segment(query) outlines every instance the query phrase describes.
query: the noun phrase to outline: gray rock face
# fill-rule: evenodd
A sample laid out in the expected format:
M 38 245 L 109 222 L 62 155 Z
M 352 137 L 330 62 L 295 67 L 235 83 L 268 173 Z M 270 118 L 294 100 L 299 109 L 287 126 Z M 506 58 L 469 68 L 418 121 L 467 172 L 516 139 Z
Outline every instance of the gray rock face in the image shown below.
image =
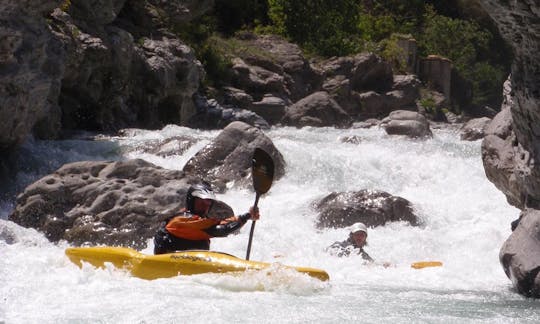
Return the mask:
M 540 211 L 532 209 L 527 209 L 522 212 L 520 223 L 503 245 L 500 251 L 499 258 L 502 265 L 507 276 L 513 283 L 518 292 L 526 296 L 540 298 Z
M 517 291 L 526 296 L 540 297 L 540 281 L 538 274 L 540 267 L 540 247 L 538 243 L 538 236 L 540 200 L 540 166 L 537 162 L 540 157 L 540 85 L 540 42 L 538 38 L 538 30 L 540 30 L 540 4 L 534 0 L 505 1 L 499 0 L 480 0 L 480 2 L 497 25 L 502 36 L 512 46 L 514 58 L 511 70 L 512 98 L 503 103 L 510 107 L 502 110 L 494 119 L 482 144 L 482 155 L 487 176 L 506 195 L 508 202 L 523 210 L 521 222 L 500 250 L 500 259 L 504 269 Z M 524 209 L 529 207 L 534 209 Z
M 504 83 L 503 100 L 501 110 L 487 127 L 485 131 L 486 136 L 482 142 L 482 159 L 487 177 L 495 186 L 505 194 L 508 202 L 512 205 L 521 209 L 525 208 L 527 196 L 526 188 L 521 183 L 520 179 L 526 175 L 528 155 L 517 141 L 513 129 L 511 108 L 514 100 L 513 98 L 510 79 Z
M 281 154 L 273 144 L 272 142 L 260 129 L 239 121 L 235 121 L 228 125 L 216 138 L 213 142 L 206 146 L 187 162 L 183 169 L 188 174 L 201 178 L 214 184 L 219 188 L 224 189 L 226 184 L 232 181 L 239 185 L 247 185 L 251 183 L 251 158 L 256 147 L 259 147 L 266 151 L 273 159 L 275 168 L 274 175 L 274 181 L 283 176 L 285 172 L 285 162 Z
M 131 33 L 113 26 L 87 30 L 81 29 L 72 18 L 58 9 L 53 16 L 57 25 L 65 34 L 59 34 L 68 50 L 65 75 L 62 81 L 62 92 L 59 99 L 63 112 L 63 127 L 69 129 L 93 129 L 111 131 L 129 127 L 158 128 L 168 123 L 186 124 L 188 119 L 195 111 L 191 96 L 196 92 L 202 74 L 202 70 L 191 49 L 177 39 L 156 35 L 153 40 L 142 36 L 136 43 Z M 68 33 L 72 33 L 71 38 L 64 35 Z
M 327 92 L 321 91 L 312 94 L 304 98 L 287 108 L 285 115 L 282 120 L 282 124 L 299 127 L 310 126 L 321 127 L 325 126 L 348 127 L 352 124 L 352 118 L 341 108 L 337 102 L 333 100 Z
M 540 42 L 538 38 L 538 30 L 540 30 L 540 4 L 534 0 L 505 1 L 499 0 L 480 0 L 481 3 L 497 25 L 503 37 L 512 46 L 514 57 L 512 65 L 512 88 L 515 100 L 511 106 L 513 129 L 517 142 L 521 146 L 520 159 L 524 163 L 520 164 L 521 171 L 517 179 L 519 185 L 528 197 L 529 207 L 540 208 L 540 165 L 534 162 L 540 160 L 540 112 L 538 108 L 540 104 L 540 55 Z
M 0 80 L 0 118 L 4 126 L 0 131 L 0 150 L 5 150 L 21 143 L 32 133 L 42 138 L 56 138 L 63 128 L 68 129 L 115 130 L 126 127 L 156 128 L 171 122 L 182 124 L 195 112 L 191 97 L 196 90 L 203 75 L 200 65 L 189 48 L 177 39 L 164 36 L 164 24 L 188 21 L 212 8 L 214 1 L 130 1 L 122 0 L 20 1 L 4 0 L 0 5 L 0 18 L 2 22 L 0 29 L 0 62 L 2 69 Z
M 241 121 L 253 126 L 263 129 L 268 129 L 271 127 L 266 120 L 252 111 L 244 109 L 240 109 L 233 106 L 226 107 L 221 105 L 214 99 L 208 100 L 206 97 L 196 94 L 193 98 L 197 111 L 188 121 L 188 126 L 191 127 L 201 129 L 222 129 L 234 121 Z
M 246 53 L 244 57 L 234 59 L 234 82 L 236 86 L 247 91 L 256 101 L 260 101 L 264 95 L 270 94 L 294 102 L 304 97 L 319 88 L 323 78 L 317 71 L 313 69 L 303 55 L 302 51 L 298 45 L 288 42 L 279 36 L 271 35 L 264 35 L 258 36 L 250 34 L 244 37 L 246 42 L 264 52 L 264 55 L 253 55 Z
M 50 135 L 57 134 L 60 123 L 60 115 L 57 100 L 60 90 L 60 82 L 64 68 L 63 63 L 65 52 L 61 43 L 54 36 L 48 27 L 44 17 L 62 1 L 17 1 L 5 0 L 0 5 L 0 19 L 2 23 L 0 29 L 0 64 L 1 68 L 0 83 L 0 119 L 2 123 L 0 130 L 0 152 L 19 144 L 27 138 L 38 121 L 46 117 L 55 128 Z
M 321 228 L 329 228 L 346 227 L 360 221 L 370 227 L 380 226 L 393 221 L 404 221 L 408 222 L 412 225 L 419 225 L 419 218 L 414 214 L 411 203 L 403 198 L 395 196 L 383 191 L 373 190 L 362 190 L 353 192 L 334 192 L 320 200 L 314 203 L 314 207 L 319 213 L 317 220 L 317 226 Z
M 75 19 L 87 22 L 91 24 L 104 25 L 112 23 L 116 18 L 123 7 L 126 0 L 70 0 L 70 3 L 67 9 L 68 13 Z
M 351 89 L 355 91 L 370 90 L 383 91 L 388 90 L 392 87 L 393 77 L 390 63 L 385 62 L 377 55 L 370 53 L 362 53 L 354 56 L 333 58 L 329 60 L 322 62 L 320 68 L 324 71 L 326 79 L 340 75 L 351 81 Z
M 401 109 L 416 109 L 416 101 L 419 97 L 420 82 L 415 75 L 392 75 L 391 66 L 376 55 L 369 53 L 363 53 L 355 56 L 334 58 L 322 62 L 319 66 L 325 76 L 322 89 L 328 92 L 335 101 L 350 115 L 357 120 L 363 120 L 371 118 L 381 118 L 388 115 L 391 111 Z

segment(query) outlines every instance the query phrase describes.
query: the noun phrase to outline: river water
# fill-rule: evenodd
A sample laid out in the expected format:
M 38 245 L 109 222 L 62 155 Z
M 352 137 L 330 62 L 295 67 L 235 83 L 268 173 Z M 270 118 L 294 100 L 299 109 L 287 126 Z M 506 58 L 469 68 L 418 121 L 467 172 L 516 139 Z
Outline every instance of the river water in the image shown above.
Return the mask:
M 276 128 L 266 132 L 288 162 L 285 177 L 274 183 L 270 191 L 260 199 L 261 220 L 257 222 L 250 259 L 276 263 L 271 271 L 228 275 L 211 274 L 145 281 L 110 267 L 99 270 L 87 265 L 80 270 L 63 255 L 68 243 L 51 244 L 36 230 L 22 228 L 6 220 L 13 203 L 11 195 L 35 179 L 69 161 L 132 158 L 142 158 L 166 168 L 181 169 L 188 159 L 217 135 L 219 131 L 198 131 L 170 125 L 159 131 L 136 131 L 128 138 L 104 138 L 99 141 L 32 142 L 25 145 L 27 157 L 15 182 L 7 186 L 0 204 L 0 323 L 359 323 L 540 323 L 539 301 L 525 298 L 514 292 L 498 261 L 499 248 L 510 233 L 510 223 L 519 213 L 486 178 L 480 156 L 480 142 L 460 142 L 458 133 L 451 129 L 435 130 L 433 139 L 420 141 L 388 136 L 381 129 Z M 330 243 L 347 238 L 347 229 L 319 230 L 315 228 L 316 213 L 311 207 L 311 203 L 333 191 L 344 191 L 362 189 L 383 190 L 410 200 L 424 223 L 417 228 L 398 222 L 370 229 L 366 251 L 377 261 L 375 265 L 365 265 L 359 256 L 340 258 L 328 255 L 324 250 Z M 184 154 L 164 158 L 137 150 L 145 143 L 173 136 L 192 136 L 198 142 Z M 245 256 L 250 226 L 245 226 L 238 235 L 213 240 L 211 248 L 241 257 Z M 255 200 L 252 191 L 232 189 L 218 197 L 230 204 L 237 213 L 245 212 Z M 280 268 L 280 264 L 321 268 L 330 273 L 330 282 L 323 282 Z M 444 266 L 417 270 L 409 267 L 414 261 L 440 260 Z M 341 138 L 355 135 L 359 143 L 342 143 Z M 150 240 L 144 252 L 151 253 L 153 246 Z M 390 268 L 381 267 L 381 262 L 391 262 Z

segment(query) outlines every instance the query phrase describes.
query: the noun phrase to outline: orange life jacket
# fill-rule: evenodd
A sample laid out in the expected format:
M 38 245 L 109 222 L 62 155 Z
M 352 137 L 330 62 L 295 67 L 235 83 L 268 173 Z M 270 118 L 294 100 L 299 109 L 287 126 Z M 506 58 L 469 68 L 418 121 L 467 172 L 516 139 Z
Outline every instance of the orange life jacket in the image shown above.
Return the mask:
M 177 237 L 190 240 L 206 240 L 212 237 L 207 233 L 204 230 L 219 224 L 226 224 L 234 221 L 238 221 L 238 216 L 233 216 L 221 220 L 213 218 L 204 218 L 197 215 L 194 215 L 184 212 L 183 215 L 176 216 L 168 220 L 168 221 L 165 227 L 167 231 Z
M 177 237 L 190 240 L 208 240 L 211 236 L 207 233 L 204 230 L 216 225 L 220 223 L 220 220 L 211 218 L 203 218 L 194 214 L 193 216 L 177 216 L 172 218 L 167 224 L 165 228 L 170 233 Z

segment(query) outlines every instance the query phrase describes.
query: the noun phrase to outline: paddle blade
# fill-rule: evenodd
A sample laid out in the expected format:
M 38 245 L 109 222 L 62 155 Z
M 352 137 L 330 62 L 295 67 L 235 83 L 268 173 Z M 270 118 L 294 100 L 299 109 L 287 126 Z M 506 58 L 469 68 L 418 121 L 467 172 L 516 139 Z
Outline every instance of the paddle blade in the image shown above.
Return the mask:
M 260 148 L 256 148 L 253 155 L 252 162 L 252 172 L 253 184 L 255 191 L 259 194 L 263 194 L 267 192 L 271 187 L 274 175 L 274 163 L 270 155 L 266 152 Z
M 439 261 L 422 261 L 420 262 L 416 262 L 411 264 L 411 267 L 415 269 L 420 269 L 428 267 L 438 267 L 443 265 L 443 263 Z

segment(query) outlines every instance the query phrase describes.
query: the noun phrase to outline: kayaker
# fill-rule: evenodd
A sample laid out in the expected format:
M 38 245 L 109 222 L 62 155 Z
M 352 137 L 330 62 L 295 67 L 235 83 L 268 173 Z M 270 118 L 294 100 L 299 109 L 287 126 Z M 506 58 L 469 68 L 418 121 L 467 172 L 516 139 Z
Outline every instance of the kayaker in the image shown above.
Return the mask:
M 363 248 L 367 243 L 367 238 L 368 234 L 367 227 L 362 223 L 356 223 L 351 226 L 349 236 L 347 240 L 333 243 L 332 245 L 327 248 L 327 251 L 331 253 L 340 257 L 344 256 L 348 256 L 352 254 L 360 254 L 362 258 L 370 263 L 374 261 L 369 255 Z
M 224 220 L 208 217 L 208 213 L 215 199 L 215 195 L 208 183 L 203 183 L 190 186 L 187 192 L 186 199 L 186 208 L 181 210 L 181 214 L 171 217 L 165 220 L 158 230 L 154 238 L 154 254 L 159 254 L 170 253 L 175 251 L 192 250 L 210 250 L 210 238 L 215 237 L 224 237 L 241 228 L 249 219 L 258 220 L 260 216 L 258 209 L 251 207 L 249 212 L 238 216 L 233 216 Z

